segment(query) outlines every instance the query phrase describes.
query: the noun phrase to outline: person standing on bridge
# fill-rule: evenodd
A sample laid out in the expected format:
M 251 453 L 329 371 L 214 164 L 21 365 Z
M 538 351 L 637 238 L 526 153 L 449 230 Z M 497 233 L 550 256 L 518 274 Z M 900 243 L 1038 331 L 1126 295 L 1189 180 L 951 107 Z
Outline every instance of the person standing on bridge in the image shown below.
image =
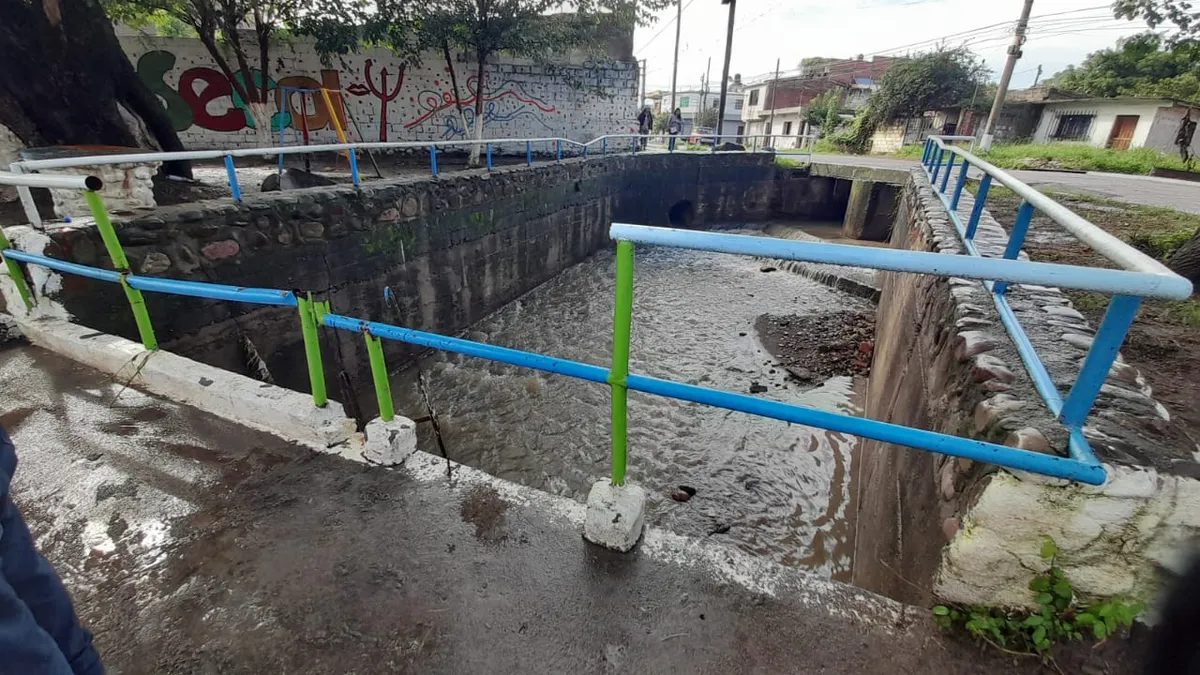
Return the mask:
M 653 114 L 649 106 L 646 106 L 641 112 L 638 117 L 639 130 L 638 133 L 644 137 L 638 140 L 641 148 L 645 149 L 647 142 L 646 136 L 651 132 L 653 121 Z
M 677 137 L 681 132 L 683 122 L 681 113 L 681 109 L 677 107 L 671 114 L 667 126 L 667 131 L 670 136 L 669 145 L 669 150 L 674 151 L 676 143 Z
M 10 487 L 17 463 L 15 449 L 6 430 L 0 425 L 0 673 L 27 675 L 103 675 L 104 669 L 99 656 L 92 644 L 92 636 L 80 623 L 75 613 L 70 597 L 52 566 L 36 549 L 29 530 L 11 498 Z

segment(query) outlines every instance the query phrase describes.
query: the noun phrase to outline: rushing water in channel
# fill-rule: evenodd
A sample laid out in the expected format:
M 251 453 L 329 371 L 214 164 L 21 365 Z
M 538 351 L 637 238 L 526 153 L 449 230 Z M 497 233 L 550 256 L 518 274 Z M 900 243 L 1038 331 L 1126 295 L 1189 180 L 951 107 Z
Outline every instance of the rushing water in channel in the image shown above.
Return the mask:
M 852 457 L 857 438 L 686 402 L 629 392 L 629 478 L 650 492 L 648 522 L 688 535 L 717 537 L 785 564 L 809 567 L 835 578 L 846 578 L 853 546 Z M 639 247 L 636 261 L 631 371 L 745 394 L 754 382 L 768 389 L 758 396 L 840 412 L 857 413 L 850 377 L 835 377 L 815 388 L 791 380 L 755 336 L 754 319 L 765 313 L 802 315 L 868 306 L 861 301 L 790 273 L 761 273 L 761 263 L 752 259 L 677 249 Z M 608 387 L 453 354 L 437 353 L 422 361 L 450 457 L 499 477 L 584 501 L 591 483 L 610 474 L 610 403 Z M 602 251 L 480 322 L 467 333 L 469 339 L 607 366 L 610 361 L 616 263 L 612 251 Z M 425 415 L 409 370 L 395 388 L 398 408 L 414 418 Z M 686 504 L 673 501 L 669 495 L 679 484 L 694 487 L 698 494 Z M 428 424 L 421 424 L 421 449 L 437 452 Z

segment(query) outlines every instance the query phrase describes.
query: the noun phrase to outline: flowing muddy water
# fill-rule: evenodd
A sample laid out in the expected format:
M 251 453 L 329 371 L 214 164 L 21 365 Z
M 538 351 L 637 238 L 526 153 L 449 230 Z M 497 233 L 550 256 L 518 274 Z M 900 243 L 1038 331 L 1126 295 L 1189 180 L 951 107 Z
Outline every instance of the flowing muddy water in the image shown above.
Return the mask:
M 837 579 L 848 575 L 853 544 L 852 461 L 858 441 L 855 437 L 670 399 L 629 392 L 629 477 L 650 492 L 648 522 L 685 534 L 722 538 L 745 550 L 785 564 L 810 567 Z M 792 379 L 765 348 L 756 333 L 755 322 L 763 314 L 809 315 L 852 309 L 872 311 L 869 304 L 788 272 L 762 273 L 760 260 L 678 249 L 639 247 L 636 261 L 631 371 L 716 388 L 829 410 L 859 413 L 854 380 L 837 376 L 815 385 Z M 421 360 L 449 457 L 497 476 L 583 501 L 592 482 L 610 474 L 610 398 L 605 386 L 452 354 L 438 353 Z M 478 323 L 466 334 L 469 339 L 607 366 L 610 362 L 615 273 L 614 252 L 603 250 Z M 426 415 L 415 388 L 415 369 L 408 369 L 394 388 L 398 408 L 414 418 Z M 420 443 L 423 450 L 438 453 L 429 424 L 420 424 Z M 669 496 L 680 484 L 695 487 L 697 494 L 684 504 Z

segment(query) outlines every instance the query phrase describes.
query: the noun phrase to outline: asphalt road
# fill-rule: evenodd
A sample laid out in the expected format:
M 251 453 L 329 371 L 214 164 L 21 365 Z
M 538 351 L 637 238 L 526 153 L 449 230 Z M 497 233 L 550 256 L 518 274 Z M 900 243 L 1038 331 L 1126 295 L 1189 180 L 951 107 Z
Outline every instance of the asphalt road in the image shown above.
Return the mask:
M 1011 174 L 1020 180 L 1042 191 L 1053 191 L 1087 195 L 1138 204 L 1171 208 L 1181 211 L 1200 214 L 1200 183 L 1165 178 L 1096 172 L 1078 173 L 1045 171 L 1011 170 Z M 812 161 L 818 163 L 855 165 L 888 168 L 907 168 L 919 165 L 918 161 L 862 156 L 826 155 L 812 155 Z

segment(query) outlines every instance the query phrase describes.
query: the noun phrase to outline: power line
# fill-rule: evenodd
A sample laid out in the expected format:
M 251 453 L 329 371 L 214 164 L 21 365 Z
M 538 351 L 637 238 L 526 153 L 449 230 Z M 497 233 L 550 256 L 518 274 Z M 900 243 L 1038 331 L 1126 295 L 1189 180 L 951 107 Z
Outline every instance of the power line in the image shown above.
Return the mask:
M 635 56 L 647 47 L 668 28 L 673 25 L 678 17 L 672 17 L 651 39 L 634 52 Z M 678 14 L 682 14 L 682 12 L 686 11 L 695 0 L 689 0 L 687 4 L 683 6 L 683 7 Z

